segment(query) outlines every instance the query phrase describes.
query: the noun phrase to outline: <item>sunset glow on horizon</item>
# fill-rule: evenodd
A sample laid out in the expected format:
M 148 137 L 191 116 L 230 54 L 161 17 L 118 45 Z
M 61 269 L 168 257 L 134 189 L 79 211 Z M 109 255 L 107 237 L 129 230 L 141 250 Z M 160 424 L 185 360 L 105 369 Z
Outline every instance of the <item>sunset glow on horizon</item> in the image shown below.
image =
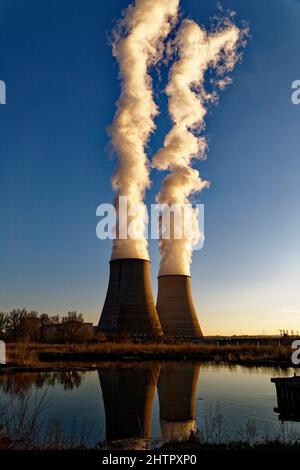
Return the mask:
M 223 0 L 221 10 L 209 0 L 181 0 L 177 19 L 177 0 L 172 0 L 171 9 L 156 13 L 162 24 L 151 24 L 142 41 L 149 41 L 147 55 L 143 48 L 124 51 L 122 41 L 115 37 L 108 40 L 116 20 L 131 1 L 117 0 L 104 7 L 98 0 L 90 0 L 88 9 L 83 1 L 68 2 L 64 0 L 49 2 L 11 0 L 0 5 L 0 29 L 4 32 L 0 47 L 1 66 L 0 81 L 5 84 L 5 104 L 0 104 L 0 212 L 1 216 L 0 249 L 0 312 L 22 307 L 55 315 L 75 310 L 83 314 L 85 321 L 97 324 L 104 303 L 108 282 L 111 253 L 117 258 L 125 245 L 110 240 L 100 241 L 96 235 L 96 208 L 101 204 L 114 202 L 116 195 L 126 195 L 149 206 L 159 200 L 171 202 L 176 188 L 176 200 L 204 204 L 204 247 L 190 255 L 191 245 L 166 261 L 169 248 L 152 239 L 127 253 L 149 253 L 153 295 L 157 297 L 157 276 L 161 273 L 191 274 L 193 300 L 204 335 L 279 335 L 281 330 L 300 331 L 300 231 L 299 202 L 300 146 L 299 142 L 300 106 L 292 101 L 293 82 L 300 79 L 300 2 L 296 0 Z M 205 37 L 206 58 L 194 55 L 204 69 L 204 84 L 208 94 L 214 90 L 215 72 L 205 73 L 218 56 L 221 46 L 209 57 L 211 18 L 215 15 L 227 16 L 234 9 L 228 31 L 231 41 L 227 57 L 232 85 L 218 89 L 218 104 L 200 93 L 203 77 L 184 68 L 174 44 L 167 47 L 168 60 L 162 60 L 161 42 L 171 35 L 172 40 L 181 34 L 189 45 L 191 31 Z M 136 118 L 134 108 L 128 107 L 128 96 L 135 97 L 140 128 L 135 141 L 135 161 L 140 160 L 134 168 L 130 152 L 132 141 L 128 136 L 128 114 Z M 143 93 L 130 92 L 120 79 L 119 66 L 131 85 L 142 87 Z M 242 48 L 243 57 L 236 61 L 239 33 L 249 31 L 243 35 L 248 46 Z M 205 158 L 191 161 L 191 155 L 207 143 Z M 143 70 L 144 75 L 134 77 L 126 53 L 139 70 Z M 193 115 L 184 112 L 189 103 L 200 104 Z M 186 185 L 186 172 L 195 176 L 194 184 Z M 183 145 L 180 139 L 191 139 L 183 159 Z M 122 155 L 117 167 L 111 146 Z M 194 122 L 201 124 L 195 133 L 194 142 L 191 131 Z M 170 185 L 170 174 L 178 180 Z M 151 48 L 155 42 L 157 58 Z

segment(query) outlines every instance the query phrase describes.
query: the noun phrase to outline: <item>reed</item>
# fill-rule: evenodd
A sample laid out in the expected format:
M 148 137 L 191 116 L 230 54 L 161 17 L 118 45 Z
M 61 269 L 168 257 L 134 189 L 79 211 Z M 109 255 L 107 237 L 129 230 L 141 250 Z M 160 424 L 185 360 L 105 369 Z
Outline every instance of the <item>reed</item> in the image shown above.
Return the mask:
M 292 348 L 288 345 L 255 345 L 251 344 L 235 345 L 228 345 L 181 343 L 166 343 L 162 342 L 142 343 L 127 340 L 123 342 L 104 341 L 83 343 L 55 344 L 27 343 L 8 343 L 7 348 L 7 365 L 28 366 L 41 366 L 46 364 L 50 365 L 54 363 L 77 363 L 105 360 L 120 360 L 124 359 L 149 360 L 189 360 L 210 361 L 218 363 L 224 362 L 233 364 L 258 365 L 283 365 L 287 366 L 291 365 Z

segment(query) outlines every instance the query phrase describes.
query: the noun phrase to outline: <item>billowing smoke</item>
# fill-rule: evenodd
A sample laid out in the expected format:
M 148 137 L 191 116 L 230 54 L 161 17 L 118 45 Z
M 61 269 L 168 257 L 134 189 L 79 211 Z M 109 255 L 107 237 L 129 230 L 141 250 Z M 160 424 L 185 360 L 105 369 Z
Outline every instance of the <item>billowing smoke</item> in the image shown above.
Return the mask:
M 158 203 L 171 206 L 176 204 L 180 207 L 189 203 L 191 195 L 204 189 L 209 183 L 201 178 L 199 172 L 191 166 L 193 157 L 204 158 L 206 147 L 206 141 L 203 136 L 199 136 L 204 129 L 204 119 L 207 112 L 207 102 L 217 97 L 216 93 L 209 93 L 204 90 L 205 74 L 208 69 L 215 69 L 215 75 L 221 77 L 218 81 L 219 88 L 223 89 L 231 80 L 225 74 L 233 69 L 237 59 L 237 47 L 241 32 L 236 26 L 230 23 L 218 30 L 210 33 L 190 20 L 184 20 L 179 29 L 174 44 L 178 57 L 172 67 L 166 92 L 169 98 L 169 112 L 174 125 L 170 132 L 165 136 L 164 147 L 159 150 L 153 158 L 153 166 L 160 170 L 169 170 L 170 172 L 165 178 L 157 198 Z M 188 219 L 193 221 L 193 233 L 188 236 L 189 230 L 187 226 L 182 239 L 172 236 L 168 239 L 161 238 L 160 243 L 161 260 L 160 265 L 160 275 L 171 274 L 182 274 L 189 275 L 193 247 L 198 241 L 201 235 L 198 227 L 196 211 L 192 209 L 188 218 L 182 218 L 183 230 Z
M 118 236 L 118 225 L 116 238 L 113 248 L 112 259 L 123 258 L 141 258 L 148 259 L 147 241 L 144 236 L 146 217 L 146 209 L 143 203 L 145 190 L 149 187 L 149 169 L 147 157 L 145 153 L 145 146 L 151 133 L 155 128 L 154 119 L 158 111 L 153 99 L 151 79 L 149 73 L 149 67 L 158 62 L 162 55 L 163 49 L 163 41 L 170 31 L 177 17 L 179 0 L 138 0 L 128 8 L 123 19 L 119 23 L 113 44 L 113 53 L 119 63 L 122 82 L 122 92 L 117 104 L 117 111 L 110 132 L 112 144 L 117 156 L 117 168 L 112 180 L 113 188 L 116 193 L 116 204 L 117 214 L 120 215 L 119 196 L 127 197 L 128 208 L 134 209 L 129 220 L 131 227 L 131 238 Z

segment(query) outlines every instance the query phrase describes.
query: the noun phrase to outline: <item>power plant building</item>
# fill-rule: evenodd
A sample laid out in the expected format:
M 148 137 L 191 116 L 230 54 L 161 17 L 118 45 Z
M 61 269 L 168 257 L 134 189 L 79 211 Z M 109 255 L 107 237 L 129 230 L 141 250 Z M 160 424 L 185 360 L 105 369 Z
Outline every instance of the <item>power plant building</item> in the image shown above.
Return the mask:
M 163 275 L 158 277 L 158 283 L 157 310 L 162 329 L 164 334 L 171 337 L 188 338 L 199 338 L 203 337 L 192 298 L 191 285 L 191 280 L 190 276 L 184 275 Z
M 115 259 L 110 261 L 110 273 L 108 289 L 104 305 L 97 329 L 108 335 L 113 334 L 126 333 L 130 335 L 148 336 L 161 335 L 162 331 L 157 312 L 152 292 L 150 274 L 150 262 L 147 260 L 131 258 Z
M 154 337 L 164 335 L 175 338 L 198 339 L 203 337 L 192 298 L 190 275 L 162 275 L 158 277 L 158 293 L 156 306 L 153 298 L 150 274 L 150 261 L 142 259 L 130 258 L 123 259 L 114 259 L 110 261 L 110 272 L 108 288 L 102 312 L 97 329 L 107 335 L 125 334 L 143 337 Z

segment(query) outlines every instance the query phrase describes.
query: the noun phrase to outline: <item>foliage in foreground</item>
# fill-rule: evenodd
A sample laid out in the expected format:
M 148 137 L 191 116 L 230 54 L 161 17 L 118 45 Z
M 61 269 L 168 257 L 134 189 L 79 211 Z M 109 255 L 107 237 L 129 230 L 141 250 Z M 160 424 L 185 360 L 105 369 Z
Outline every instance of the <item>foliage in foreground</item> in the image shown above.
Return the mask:
M 82 449 L 86 450 L 99 449 L 113 450 L 140 449 L 155 449 L 157 453 L 174 450 L 181 451 L 188 450 L 217 449 L 224 450 L 295 449 L 300 450 L 300 435 L 291 427 L 284 424 L 280 425 L 278 432 L 272 436 L 267 427 L 263 433 L 259 432 L 255 420 L 249 420 L 239 430 L 235 436 L 230 436 L 226 422 L 219 407 L 208 410 L 203 419 L 201 427 L 197 432 L 192 432 L 189 437 L 170 442 L 166 442 L 162 439 L 143 439 L 143 436 L 132 439 L 125 439 L 113 442 L 102 442 L 91 444 L 89 432 L 83 426 L 79 430 L 75 420 L 70 434 L 64 431 L 56 420 L 50 420 L 45 424 L 41 418 L 43 411 L 47 408 L 48 404 L 45 393 L 40 397 L 36 394 L 21 395 L 0 409 L 0 450 L 73 450 Z

